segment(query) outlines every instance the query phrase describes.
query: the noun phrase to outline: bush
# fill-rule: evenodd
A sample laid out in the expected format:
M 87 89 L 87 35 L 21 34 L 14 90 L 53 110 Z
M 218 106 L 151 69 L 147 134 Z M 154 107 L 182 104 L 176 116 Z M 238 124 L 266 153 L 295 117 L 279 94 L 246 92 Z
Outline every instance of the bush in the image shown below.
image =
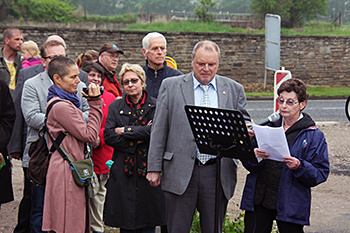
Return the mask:
M 244 212 L 240 212 L 234 219 L 234 221 L 231 221 L 229 218 L 227 214 L 226 215 L 223 226 L 223 232 L 226 233 L 243 233 L 244 231 Z M 196 211 L 194 216 L 190 233 L 199 233 L 201 232 L 199 216 L 199 213 Z
M 40 22 L 72 22 L 73 18 L 73 15 L 75 7 L 68 3 L 57 0 L 18 0 L 16 5 L 12 8 L 13 10 L 13 16 Z

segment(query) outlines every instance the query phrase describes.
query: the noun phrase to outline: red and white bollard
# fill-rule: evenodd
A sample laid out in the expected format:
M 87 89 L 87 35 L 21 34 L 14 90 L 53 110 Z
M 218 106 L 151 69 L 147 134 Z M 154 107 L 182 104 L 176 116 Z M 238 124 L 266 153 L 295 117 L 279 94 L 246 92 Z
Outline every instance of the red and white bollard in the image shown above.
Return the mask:
M 277 91 L 281 84 L 285 81 L 293 77 L 290 71 L 284 69 L 286 68 L 282 67 L 282 70 L 278 70 L 275 72 L 274 79 L 274 112 L 278 111 L 279 109 L 279 105 L 278 105 L 276 100 L 278 96 Z

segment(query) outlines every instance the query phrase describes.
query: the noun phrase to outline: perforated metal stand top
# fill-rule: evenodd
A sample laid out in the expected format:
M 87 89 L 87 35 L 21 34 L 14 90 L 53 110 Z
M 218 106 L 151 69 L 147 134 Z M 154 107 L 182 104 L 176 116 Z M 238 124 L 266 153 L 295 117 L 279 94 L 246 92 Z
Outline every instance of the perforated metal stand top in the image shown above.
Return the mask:
M 191 128 L 199 150 L 202 153 L 217 155 L 219 151 L 220 157 L 226 157 L 257 162 L 253 150 L 252 144 L 251 144 L 244 118 L 240 111 L 206 107 L 198 106 L 186 105 L 185 109 Z

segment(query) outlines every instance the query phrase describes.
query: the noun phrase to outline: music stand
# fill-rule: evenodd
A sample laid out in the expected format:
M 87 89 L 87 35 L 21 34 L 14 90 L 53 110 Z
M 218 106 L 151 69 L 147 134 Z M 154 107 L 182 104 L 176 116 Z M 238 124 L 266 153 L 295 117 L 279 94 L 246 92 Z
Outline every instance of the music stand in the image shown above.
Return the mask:
M 257 162 L 247 130 L 244 118 L 241 112 L 236 110 L 221 109 L 208 107 L 199 106 L 185 105 L 185 110 L 198 148 L 201 153 L 216 155 L 216 188 L 215 211 L 215 233 L 219 233 L 219 220 L 220 180 L 221 158 L 226 157 Z

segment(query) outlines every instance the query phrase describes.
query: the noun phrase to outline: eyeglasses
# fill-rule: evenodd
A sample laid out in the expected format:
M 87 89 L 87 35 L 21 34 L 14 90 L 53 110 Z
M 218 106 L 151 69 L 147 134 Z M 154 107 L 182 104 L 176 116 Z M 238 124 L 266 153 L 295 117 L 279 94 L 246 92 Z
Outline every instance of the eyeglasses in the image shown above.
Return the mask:
M 129 79 L 131 80 L 126 80 L 122 82 L 122 85 L 127 86 L 125 85 L 129 85 L 130 81 L 132 84 L 136 84 L 139 80 L 140 79 Z
M 288 106 L 292 106 L 298 103 L 299 102 L 295 102 L 295 101 L 291 99 L 285 100 L 282 98 L 278 97 L 276 100 L 278 103 L 279 104 L 281 105 L 284 104 L 285 101 Z
M 105 54 L 112 59 L 119 59 L 119 53 L 117 55 Z
M 42 58 L 46 59 L 44 60 L 49 59 L 51 60 L 57 57 L 67 57 L 67 55 L 54 55 L 52 56 L 48 56 Z

